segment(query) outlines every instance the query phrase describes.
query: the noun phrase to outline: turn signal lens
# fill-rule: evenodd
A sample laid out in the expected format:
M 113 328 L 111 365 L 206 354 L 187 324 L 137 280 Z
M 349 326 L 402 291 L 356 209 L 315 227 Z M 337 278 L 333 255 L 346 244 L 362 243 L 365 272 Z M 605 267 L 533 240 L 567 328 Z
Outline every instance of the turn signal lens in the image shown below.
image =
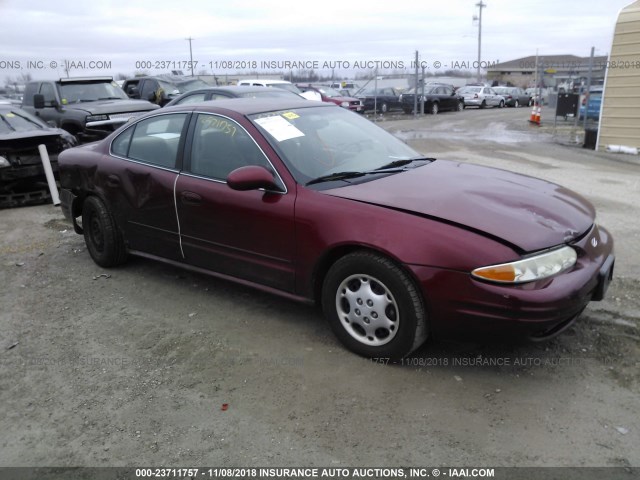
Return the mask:
M 483 267 L 476 269 L 471 272 L 473 276 L 481 279 L 498 283 L 511 283 L 516 284 L 529 282 L 544 279 L 562 272 L 570 268 L 576 263 L 577 257 L 576 251 L 570 247 L 566 246 L 561 248 L 513 262 Z

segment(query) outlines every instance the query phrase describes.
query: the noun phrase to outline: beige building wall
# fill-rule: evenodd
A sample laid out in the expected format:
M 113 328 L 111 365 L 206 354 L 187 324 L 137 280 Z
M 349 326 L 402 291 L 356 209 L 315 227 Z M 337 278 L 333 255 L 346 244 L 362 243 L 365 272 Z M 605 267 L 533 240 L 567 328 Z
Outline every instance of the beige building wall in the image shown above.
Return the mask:
M 640 148 L 640 0 L 638 0 L 624 8 L 619 15 L 614 34 L 605 84 L 598 136 L 597 148 L 602 151 L 609 145 L 620 145 Z

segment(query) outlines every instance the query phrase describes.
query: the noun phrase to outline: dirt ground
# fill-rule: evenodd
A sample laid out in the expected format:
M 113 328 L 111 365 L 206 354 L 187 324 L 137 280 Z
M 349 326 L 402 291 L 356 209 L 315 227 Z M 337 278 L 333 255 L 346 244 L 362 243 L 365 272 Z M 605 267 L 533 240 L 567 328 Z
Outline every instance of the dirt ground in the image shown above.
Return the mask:
M 119 269 L 105 270 L 92 263 L 81 236 L 75 234 L 58 209 L 49 205 L 0 211 L 0 466 L 327 466 L 640 466 L 640 282 L 639 163 L 558 143 L 549 131 L 528 126 L 528 108 L 447 113 L 416 120 L 402 116 L 380 120 L 380 125 L 432 156 L 500 167 L 551 180 L 581 192 L 597 206 L 599 223 L 613 232 L 617 256 L 615 278 L 604 301 L 591 304 L 574 327 L 550 342 L 533 344 L 494 344 L 431 340 L 401 365 L 384 365 L 360 358 L 339 346 L 318 310 L 223 281 L 137 258 Z

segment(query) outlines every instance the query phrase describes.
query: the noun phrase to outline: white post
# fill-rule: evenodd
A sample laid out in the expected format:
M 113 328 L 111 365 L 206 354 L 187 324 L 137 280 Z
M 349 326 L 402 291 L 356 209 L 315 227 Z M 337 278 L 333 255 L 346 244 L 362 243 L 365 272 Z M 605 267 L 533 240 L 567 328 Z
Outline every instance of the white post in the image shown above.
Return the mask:
M 38 147 L 48 184 L 53 202 L 54 206 L 60 205 L 59 195 L 53 172 L 47 150 L 45 144 L 39 144 Z

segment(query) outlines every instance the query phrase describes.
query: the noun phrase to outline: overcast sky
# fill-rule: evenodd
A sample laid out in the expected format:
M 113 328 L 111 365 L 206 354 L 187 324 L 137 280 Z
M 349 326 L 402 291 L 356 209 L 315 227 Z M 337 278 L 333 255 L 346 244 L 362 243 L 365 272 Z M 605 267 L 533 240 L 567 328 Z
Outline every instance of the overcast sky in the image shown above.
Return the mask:
M 263 61 L 318 61 L 321 68 L 325 61 L 348 63 L 353 76 L 356 61 L 366 69 L 378 61 L 402 62 L 408 69 L 416 49 L 434 72 L 438 70 L 432 64 L 438 60 L 441 69 L 468 65 L 471 71 L 477 56 L 478 25 L 471 18 L 478 13 L 477 0 L 365 1 L 356 0 L 311 2 L 280 0 L 204 1 L 174 0 L 81 2 L 61 0 L 0 0 L 0 83 L 29 71 L 36 78 L 64 76 L 61 66 L 65 59 L 75 62 L 100 61 L 111 68 L 90 70 L 88 64 L 70 71 L 72 76 L 103 74 L 132 74 L 145 61 L 149 73 L 163 73 L 186 64 L 176 63 L 163 68 L 157 61 L 183 62 L 189 60 L 188 36 L 193 38 L 193 59 L 199 62 L 195 72 L 236 73 L 236 61 L 257 62 L 259 71 Z M 619 9 L 633 2 L 628 0 L 486 0 L 482 18 L 482 61 L 503 62 L 530 55 L 570 54 L 588 56 L 593 45 L 598 56 L 608 54 Z

